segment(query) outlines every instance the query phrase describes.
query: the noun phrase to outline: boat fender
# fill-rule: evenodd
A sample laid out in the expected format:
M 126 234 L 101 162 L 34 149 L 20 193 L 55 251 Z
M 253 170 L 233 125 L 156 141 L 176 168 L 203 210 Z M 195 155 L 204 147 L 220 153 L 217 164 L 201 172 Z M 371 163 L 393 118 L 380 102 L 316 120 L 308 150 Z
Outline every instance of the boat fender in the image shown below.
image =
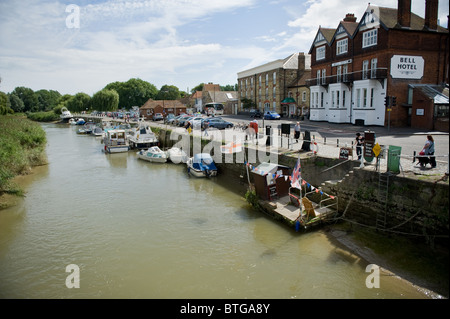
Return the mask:
M 104 149 L 104 151 L 107 152 L 107 146 L 105 144 Z
M 300 222 L 298 219 L 295 224 L 295 231 L 298 232 L 300 228 Z

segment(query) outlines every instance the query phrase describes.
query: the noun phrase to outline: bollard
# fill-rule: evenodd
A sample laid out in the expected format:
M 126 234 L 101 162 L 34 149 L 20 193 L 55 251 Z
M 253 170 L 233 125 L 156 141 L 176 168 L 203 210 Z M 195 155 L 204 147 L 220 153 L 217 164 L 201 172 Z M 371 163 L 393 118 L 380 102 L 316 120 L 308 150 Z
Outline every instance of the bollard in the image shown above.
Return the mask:
M 324 137 L 324 145 L 326 145 L 326 137 Z

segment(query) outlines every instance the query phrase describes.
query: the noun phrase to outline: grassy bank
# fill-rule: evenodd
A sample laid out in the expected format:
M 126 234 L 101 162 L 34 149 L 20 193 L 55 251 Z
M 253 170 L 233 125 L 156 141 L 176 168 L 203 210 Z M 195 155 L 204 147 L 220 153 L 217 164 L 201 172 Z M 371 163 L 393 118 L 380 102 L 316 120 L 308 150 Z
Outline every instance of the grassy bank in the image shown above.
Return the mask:
M 46 138 L 45 132 L 39 124 L 29 120 L 23 116 L 5 115 L 0 117 L 0 195 L 5 193 L 21 195 L 22 191 L 10 181 L 12 178 L 18 175 L 27 173 L 33 166 L 41 165 L 46 163 L 46 156 L 45 152 Z

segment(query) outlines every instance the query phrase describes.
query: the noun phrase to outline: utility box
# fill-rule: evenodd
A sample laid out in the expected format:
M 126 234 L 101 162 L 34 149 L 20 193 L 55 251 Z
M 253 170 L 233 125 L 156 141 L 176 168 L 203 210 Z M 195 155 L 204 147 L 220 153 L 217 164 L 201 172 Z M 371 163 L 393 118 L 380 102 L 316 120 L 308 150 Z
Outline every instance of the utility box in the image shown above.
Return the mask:
M 400 171 L 400 163 L 401 147 L 397 146 L 390 145 L 388 151 L 388 155 L 387 170 L 394 173 L 399 173 Z

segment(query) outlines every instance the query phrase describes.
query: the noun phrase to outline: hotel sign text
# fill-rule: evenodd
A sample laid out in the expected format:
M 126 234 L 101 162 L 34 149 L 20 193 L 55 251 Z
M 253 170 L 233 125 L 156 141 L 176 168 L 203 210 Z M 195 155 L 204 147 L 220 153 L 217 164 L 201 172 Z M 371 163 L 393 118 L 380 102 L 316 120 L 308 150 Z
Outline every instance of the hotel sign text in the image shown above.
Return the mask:
M 424 61 L 423 57 L 419 56 L 394 55 L 391 59 L 391 66 L 390 71 L 392 78 L 415 79 L 422 79 L 424 72 Z

